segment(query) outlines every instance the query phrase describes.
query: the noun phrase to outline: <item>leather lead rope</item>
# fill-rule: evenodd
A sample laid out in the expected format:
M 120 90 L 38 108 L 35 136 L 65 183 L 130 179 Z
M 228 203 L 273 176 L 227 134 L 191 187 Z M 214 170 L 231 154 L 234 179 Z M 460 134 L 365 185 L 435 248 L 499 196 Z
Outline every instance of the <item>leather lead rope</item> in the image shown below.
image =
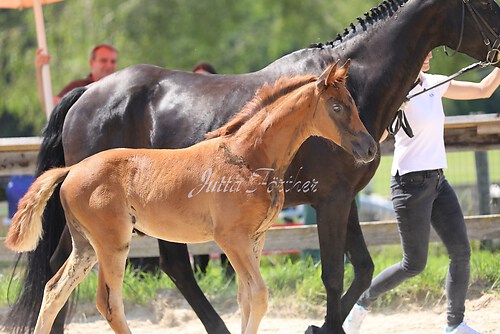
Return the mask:
M 403 104 L 396 113 L 393 119 L 387 129 L 388 133 L 393 136 L 402 128 L 411 139 L 414 135 L 410 125 L 405 115 L 404 111 L 404 107 L 405 103 L 410 99 L 406 98 Z M 413 90 L 421 81 L 419 77 L 412 85 L 409 91 Z

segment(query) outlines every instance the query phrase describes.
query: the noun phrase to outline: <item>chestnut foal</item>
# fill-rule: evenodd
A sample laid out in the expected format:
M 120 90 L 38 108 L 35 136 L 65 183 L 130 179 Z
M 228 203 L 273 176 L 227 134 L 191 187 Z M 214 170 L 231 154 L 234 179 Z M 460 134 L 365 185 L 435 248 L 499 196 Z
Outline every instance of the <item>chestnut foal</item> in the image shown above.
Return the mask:
M 264 242 L 264 234 L 275 221 L 283 205 L 285 187 L 284 174 L 299 147 L 310 135 L 321 136 L 334 142 L 353 155 L 361 163 L 372 161 L 376 151 L 376 145 L 359 118 L 357 109 L 345 85 L 349 62 L 338 68 L 338 62 L 329 66 L 319 77 L 307 76 L 279 79 L 274 86 L 264 85 L 250 102 L 225 126 L 207 135 L 207 140 L 185 149 L 114 149 L 98 153 L 73 166 L 49 170 L 38 178 L 21 201 L 6 240 L 7 247 L 19 252 L 34 250 L 42 235 L 41 219 L 46 203 L 57 186 L 62 182 L 60 194 L 73 243 L 72 253 L 63 266 L 46 285 L 41 309 L 34 333 L 49 333 L 55 317 L 73 290 L 89 272 L 95 263 L 99 263 L 97 308 L 116 333 L 130 333 L 125 316 L 121 292 L 125 266 L 134 229 L 153 237 L 176 242 L 193 243 L 214 240 L 227 255 L 238 276 L 238 300 L 242 315 L 242 334 L 254 334 L 267 310 L 268 292 L 259 270 L 260 257 Z

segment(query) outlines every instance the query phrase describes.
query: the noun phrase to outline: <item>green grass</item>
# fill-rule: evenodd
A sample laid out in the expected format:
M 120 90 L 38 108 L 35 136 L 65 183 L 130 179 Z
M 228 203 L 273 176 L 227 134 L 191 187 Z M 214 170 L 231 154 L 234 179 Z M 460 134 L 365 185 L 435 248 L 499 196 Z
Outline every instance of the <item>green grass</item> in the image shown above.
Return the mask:
M 278 302 L 292 299 L 307 308 L 307 306 L 323 306 L 326 298 L 325 290 L 321 279 L 321 266 L 308 259 L 303 261 L 297 256 L 272 255 L 263 257 L 261 268 L 262 273 L 270 292 L 271 301 Z M 385 294 L 374 304 L 374 308 L 395 307 L 412 302 L 424 306 L 431 306 L 444 300 L 444 282 L 448 264 L 448 258 L 442 246 L 438 244 L 431 244 L 428 264 L 424 272 Z M 468 294 L 472 297 L 484 292 L 500 292 L 500 252 L 494 252 L 479 250 L 479 243 L 473 241 L 473 251 L 471 263 L 471 287 Z M 123 291 L 125 301 L 143 305 L 149 303 L 162 291 L 174 288 L 174 284 L 163 273 L 144 274 L 127 268 Z M 226 279 L 218 261 L 211 261 L 206 275 L 198 277 L 199 285 L 211 301 L 236 300 L 237 284 Z M 371 250 L 377 274 L 386 267 L 399 261 L 401 256 L 400 245 L 371 248 Z M 94 302 L 97 285 L 97 275 L 94 270 L 80 285 L 78 297 L 81 302 Z M 0 277 L 0 306 L 8 306 L 7 289 L 9 270 L 5 269 Z M 344 286 L 349 285 L 353 278 L 352 266 L 346 264 Z M 19 281 L 15 278 L 9 295 L 11 300 Z

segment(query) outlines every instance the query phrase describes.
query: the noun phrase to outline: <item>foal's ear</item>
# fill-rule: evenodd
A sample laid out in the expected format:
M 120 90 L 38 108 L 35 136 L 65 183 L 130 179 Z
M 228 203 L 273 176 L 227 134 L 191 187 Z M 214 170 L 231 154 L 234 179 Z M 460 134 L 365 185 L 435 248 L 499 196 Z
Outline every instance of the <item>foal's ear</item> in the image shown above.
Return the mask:
M 335 76 L 335 82 L 338 82 L 344 85 L 347 79 L 347 74 L 351 63 L 351 59 L 349 57 L 344 64 L 336 71 Z
M 316 81 L 316 87 L 320 89 L 324 88 L 330 84 L 333 84 L 335 81 L 335 74 L 337 70 L 339 60 L 338 60 L 334 63 L 330 64 L 318 78 Z

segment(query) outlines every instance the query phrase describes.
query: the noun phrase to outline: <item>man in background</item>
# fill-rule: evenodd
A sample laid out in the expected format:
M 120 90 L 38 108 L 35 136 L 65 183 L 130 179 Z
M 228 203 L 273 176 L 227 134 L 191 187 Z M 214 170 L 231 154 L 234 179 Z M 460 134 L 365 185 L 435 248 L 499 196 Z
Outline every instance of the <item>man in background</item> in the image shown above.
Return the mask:
M 85 78 L 72 81 L 64 87 L 54 99 L 54 104 L 57 104 L 62 97 L 68 92 L 77 87 L 82 87 L 99 80 L 104 77 L 116 71 L 116 67 L 118 60 L 118 50 L 109 44 L 99 44 L 92 49 L 89 61 L 90 73 Z M 38 49 L 36 58 L 35 59 L 35 63 L 37 75 L 37 80 L 39 95 L 42 101 L 42 105 L 44 105 L 41 83 L 41 70 L 42 66 L 50 62 L 50 55 L 42 53 L 43 49 Z

